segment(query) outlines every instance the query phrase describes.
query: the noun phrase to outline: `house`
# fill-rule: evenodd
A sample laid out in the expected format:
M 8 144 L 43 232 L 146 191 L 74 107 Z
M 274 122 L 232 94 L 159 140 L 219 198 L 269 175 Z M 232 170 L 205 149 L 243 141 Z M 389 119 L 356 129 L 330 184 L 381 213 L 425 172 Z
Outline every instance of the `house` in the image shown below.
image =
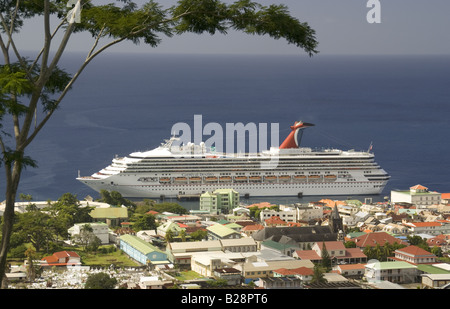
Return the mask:
M 64 267 L 69 266 L 77 266 L 81 265 L 81 259 L 79 255 L 75 252 L 73 251 L 61 251 L 59 252 L 55 252 L 53 255 L 42 258 L 42 262 L 41 266 L 43 267 L 64 266 Z
M 284 260 L 264 261 L 254 261 L 248 260 L 243 264 L 235 266 L 235 268 L 240 269 L 243 273 L 244 278 L 246 282 L 254 280 L 261 278 L 270 277 L 274 277 L 273 271 L 281 268 L 290 269 L 296 269 L 301 267 L 305 267 L 310 269 L 314 269 L 314 264 L 310 261 L 305 261 L 293 259 L 289 259 Z
M 418 274 L 416 266 L 404 261 L 389 261 L 387 262 L 379 262 L 369 263 L 365 265 L 365 277 L 368 282 L 384 281 L 388 281 L 393 283 L 404 284 L 413 283 L 418 282 Z
M 154 265 L 163 264 L 170 264 L 167 257 L 167 254 L 163 252 L 151 244 L 146 242 L 138 237 L 133 235 L 126 234 L 120 237 L 120 249 L 128 255 L 133 259 L 143 265 L 147 265 L 150 264 Z
M 250 224 L 252 225 L 247 225 L 242 228 L 241 233 L 248 237 L 250 237 L 255 233 L 260 230 L 264 229 L 264 226 L 260 224 Z
M 306 267 L 298 267 L 300 268 L 292 269 L 281 268 L 273 271 L 273 276 L 276 277 L 294 277 L 298 278 L 303 282 L 308 282 L 312 280 L 314 274 L 314 270 L 310 268 Z
M 237 239 L 241 237 L 240 233 L 226 226 L 217 223 L 207 227 L 206 229 L 208 234 L 208 239 L 210 240 L 231 239 Z
M 292 256 L 296 258 L 302 260 L 309 260 L 314 263 L 318 263 L 322 260 L 323 248 L 324 244 L 332 261 L 333 265 L 347 264 L 364 263 L 367 261 L 367 256 L 362 252 L 360 248 L 345 248 L 343 242 L 339 241 L 331 241 L 329 242 L 317 242 L 312 246 L 312 250 L 297 250 Z
M 359 263 L 355 264 L 341 264 L 334 267 L 334 270 L 341 275 L 347 278 L 356 279 L 358 280 L 364 277 L 365 269 L 365 264 Z
M 285 209 L 279 211 L 271 209 L 263 209 L 260 213 L 260 221 L 263 222 L 275 217 L 285 222 L 284 225 L 288 222 L 296 222 L 297 220 L 297 213 L 296 209 L 292 208 L 283 208 Z
M 110 232 L 109 228 L 107 224 L 102 222 L 97 222 L 99 223 L 80 223 L 76 224 L 68 230 L 68 233 L 73 237 L 80 234 L 84 227 L 87 226 L 91 228 L 94 235 L 100 239 L 102 245 L 103 244 L 108 244 L 110 241 Z
M 262 277 L 264 278 L 259 278 L 259 279 L 256 284 L 259 288 L 266 289 L 298 289 L 302 288 L 302 282 L 299 278 L 295 277 Z
M 241 271 L 231 267 L 226 267 L 222 268 L 218 268 L 213 271 L 213 276 L 217 279 L 226 280 L 228 285 L 232 286 L 233 285 L 238 285 L 241 283 L 242 279 Z
M 450 274 L 423 274 L 422 276 L 422 280 L 421 284 L 422 288 L 429 289 L 429 288 L 434 289 L 440 289 L 444 288 L 448 289 L 450 288 L 449 283 L 450 285 Z
M 437 256 L 423 249 L 413 245 L 403 248 L 395 250 L 395 255 L 394 259 L 400 261 L 405 261 L 414 264 L 429 264 L 436 263 Z
M 263 221 L 265 225 L 266 226 L 270 227 L 274 227 L 287 226 L 288 224 L 287 222 L 282 219 L 278 216 L 273 216 L 269 218 L 268 218 Z
M 440 222 L 407 222 L 403 225 L 407 226 L 412 234 L 427 234 L 435 236 L 437 235 L 444 234 L 450 234 L 450 224 L 444 224 Z
M 362 252 L 360 248 L 346 248 L 343 242 L 339 241 L 330 241 L 326 242 L 317 242 L 313 245 L 312 250 L 316 252 L 318 256 L 322 257 L 324 245 L 331 259 L 334 264 L 344 264 L 365 263 L 367 260 L 367 256 Z

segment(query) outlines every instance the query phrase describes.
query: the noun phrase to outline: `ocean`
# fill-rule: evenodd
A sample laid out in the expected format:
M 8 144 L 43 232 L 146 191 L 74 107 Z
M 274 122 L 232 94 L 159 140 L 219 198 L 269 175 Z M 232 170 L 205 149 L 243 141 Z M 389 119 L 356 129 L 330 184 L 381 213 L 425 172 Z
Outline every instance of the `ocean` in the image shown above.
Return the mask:
M 97 58 L 88 66 L 64 100 L 62 105 L 28 149 L 28 155 L 37 161 L 38 168 L 27 168 L 23 173 L 19 193 L 29 194 L 36 200 L 56 199 L 68 191 L 82 199 L 88 195 L 98 198 L 98 194 L 75 179 L 79 173 L 85 177 L 108 165 L 114 156 L 152 149 L 171 136 L 172 125 L 181 122 L 193 125 L 194 115 L 202 115 L 203 125 L 214 122 L 226 127 L 226 123 L 278 124 L 280 143 L 287 136 L 293 123 L 299 120 L 316 124 L 304 132 L 302 143 L 305 147 L 328 147 L 344 149 L 367 150 L 372 143 L 377 162 L 392 176 L 382 195 L 374 199 L 382 199 L 394 189 L 406 189 L 418 183 L 438 192 L 450 192 L 450 145 L 449 141 L 450 125 L 450 56 L 402 56 L 398 55 L 348 56 L 316 55 L 311 58 L 304 55 L 186 55 L 152 53 L 144 54 L 129 54 L 109 53 Z M 62 66 L 72 73 L 82 59 L 82 54 L 65 54 Z M 321 197 L 305 197 L 301 199 L 282 198 L 271 202 L 317 200 Z M 0 200 L 4 199 L 4 172 L 0 177 Z M 262 201 L 252 197 L 249 202 Z

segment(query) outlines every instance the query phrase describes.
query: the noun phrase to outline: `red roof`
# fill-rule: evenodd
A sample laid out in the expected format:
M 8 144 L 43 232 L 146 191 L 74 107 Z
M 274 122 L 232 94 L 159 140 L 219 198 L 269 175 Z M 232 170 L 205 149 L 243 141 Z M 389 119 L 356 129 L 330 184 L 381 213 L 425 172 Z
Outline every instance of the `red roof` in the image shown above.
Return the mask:
M 274 270 L 273 272 L 279 273 L 279 274 L 287 276 L 288 275 L 297 275 L 312 276 L 314 272 L 312 269 L 305 267 L 301 267 L 294 269 L 290 269 L 282 268 Z
M 416 185 L 412 187 L 409 188 L 412 190 L 428 190 L 428 188 L 423 186 L 419 184 L 417 185 Z
M 71 257 L 75 257 L 79 258 L 80 257 L 76 252 L 72 251 L 59 251 L 61 252 L 56 252 L 52 255 L 59 259 L 60 258 Z
M 251 225 L 248 225 L 243 227 L 241 231 L 256 231 L 264 229 L 264 226 L 260 224 L 255 224 Z
M 441 196 L 442 199 L 450 199 L 450 193 L 442 193 Z
M 354 241 L 358 247 L 363 248 L 369 246 L 376 246 L 378 243 L 381 247 L 382 246 L 387 242 L 391 244 L 396 243 L 405 243 L 399 239 L 392 236 L 385 232 L 372 232 L 355 238 L 351 241 Z
M 415 256 L 431 255 L 433 256 L 435 255 L 419 247 L 412 245 L 409 246 L 404 248 L 398 249 L 395 251 L 401 253 L 406 253 Z
M 441 226 L 442 224 L 438 222 L 409 222 L 411 223 L 406 223 L 407 225 L 415 227 L 426 227 L 437 226 Z
M 271 225 L 287 225 L 287 223 L 278 216 L 273 216 L 270 218 L 265 220 L 266 224 Z

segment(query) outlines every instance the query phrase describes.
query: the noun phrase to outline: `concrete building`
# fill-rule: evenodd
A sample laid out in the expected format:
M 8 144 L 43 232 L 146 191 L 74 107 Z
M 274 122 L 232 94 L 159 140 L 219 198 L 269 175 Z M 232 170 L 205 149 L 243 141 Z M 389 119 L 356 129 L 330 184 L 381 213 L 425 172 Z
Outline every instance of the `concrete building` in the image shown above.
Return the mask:
M 231 213 L 233 209 L 239 206 L 240 197 L 238 192 L 232 189 L 218 189 L 212 192 L 206 192 L 200 195 L 200 211 L 207 211 L 211 214 Z
M 419 206 L 427 206 L 436 204 L 440 204 L 441 200 L 441 193 L 433 191 L 429 191 L 428 188 L 421 185 L 417 185 L 412 187 L 408 190 L 395 190 L 391 191 L 391 203 L 408 203 L 413 204 Z
M 365 277 L 368 282 L 379 281 L 388 281 L 394 283 L 401 284 L 405 284 L 417 282 L 417 278 L 418 274 L 417 267 L 409 263 L 404 261 L 376 262 L 370 263 L 370 261 L 365 267 Z
M 135 236 L 126 234 L 120 237 L 120 249 L 123 251 L 133 259 L 143 265 L 147 265 L 150 264 L 154 265 L 163 264 L 169 264 L 169 262 L 166 254 L 154 246 Z
M 92 230 L 93 234 L 101 240 L 101 245 L 108 244 L 110 241 L 110 231 L 108 225 L 105 223 L 100 222 L 96 223 L 80 223 L 76 224 L 68 230 L 68 233 L 73 237 L 80 235 L 81 231 L 82 231 L 84 226 L 88 225 Z
M 238 232 L 226 226 L 217 223 L 210 226 L 206 228 L 208 235 L 208 239 L 211 240 L 234 239 L 238 239 L 241 238 L 241 234 Z

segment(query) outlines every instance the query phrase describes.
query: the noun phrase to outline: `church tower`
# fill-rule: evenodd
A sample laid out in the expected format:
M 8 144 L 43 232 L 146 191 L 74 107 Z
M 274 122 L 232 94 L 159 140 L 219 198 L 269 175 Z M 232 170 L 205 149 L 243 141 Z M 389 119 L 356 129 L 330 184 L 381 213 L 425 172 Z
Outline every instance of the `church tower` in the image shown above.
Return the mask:
M 331 216 L 329 220 L 329 223 L 331 227 L 331 231 L 334 233 L 338 234 L 338 235 L 343 233 L 344 228 L 343 227 L 343 221 L 339 214 L 338 208 L 336 204 L 335 204 L 334 208 L 333 208 Z

